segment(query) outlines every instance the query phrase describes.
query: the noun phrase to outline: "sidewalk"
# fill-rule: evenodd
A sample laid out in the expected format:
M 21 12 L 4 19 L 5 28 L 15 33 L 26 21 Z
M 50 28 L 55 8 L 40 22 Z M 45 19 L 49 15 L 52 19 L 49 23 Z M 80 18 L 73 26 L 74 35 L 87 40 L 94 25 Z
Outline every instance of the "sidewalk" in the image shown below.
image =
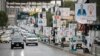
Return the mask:
M 73 54 L 77 56 L 93 56 L 93 55 L 85 53 L 83 53 L 83 50 L 77 50 L 76 52 L 72 52 L 69 48 L 70 47 L 65 47 L 63 48 L 59 45 L 50 44 L 45 42 L 42 42 L 42 43 L 55 48 L 59 49 L 68 53 Z

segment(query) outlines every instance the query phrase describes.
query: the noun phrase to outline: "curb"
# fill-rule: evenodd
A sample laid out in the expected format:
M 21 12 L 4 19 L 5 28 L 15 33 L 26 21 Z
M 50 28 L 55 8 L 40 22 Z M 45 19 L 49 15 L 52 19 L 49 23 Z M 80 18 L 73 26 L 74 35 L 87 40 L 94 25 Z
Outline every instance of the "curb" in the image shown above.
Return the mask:
M 49 44 L 44 42 L 40 42 L 42 43 L 52 47 L 56 48 L 69 53 L 72 54 L 76 55 L 77 56 L 91 56 L 89 55 L 85 55 L 85 53 L 83 54 L 81 54 L 77 52 L 73 52 L 69 50 L 64 50 L 63 48 L 55 46 L 56 45 Z

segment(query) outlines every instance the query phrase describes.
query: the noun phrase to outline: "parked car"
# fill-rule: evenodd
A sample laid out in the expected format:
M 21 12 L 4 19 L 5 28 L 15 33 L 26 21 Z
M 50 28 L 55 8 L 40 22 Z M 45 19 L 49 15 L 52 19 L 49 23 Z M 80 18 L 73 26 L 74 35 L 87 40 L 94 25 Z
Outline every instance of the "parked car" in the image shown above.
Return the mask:
M 24 48 L 24 43 L 23 38 L 19 37 L 21 36 L 15 36 L 17 37 L 13 37 L 11 41 L 11 49 L 13 49 L 15 47 L 22 47 L 23 50 Z
M 96 37 L 94 41 L 94 43 L 100 45 L 100 37 Z
M 41 35 L 41 39 L 40 37 L 41 41 L 46 42 L 48 42 L 48 37 L 46 36 Z
M 5 31 L 1 30 L 0 30 L 0 35 Z
M 27 36 L 25 41 L 27 46 L 29 44 L 34 44 L 38 46 L 38 39 L 36 35 L 31 35 Z
M 10 30 L 6 30 L 5 33 L 7 33 L 11 34 L 12 32 L 11 28 Z
M 21 34 L 23 37 L 24 41 L 26 41 L 26 37 L 32 34 L 28 33 L 21 33 Z
M 9 43 L 11 39 L 10 35 L 11 34 L 7 33 L 2 35 L 0 41 L 1 39 L 1 42 Z

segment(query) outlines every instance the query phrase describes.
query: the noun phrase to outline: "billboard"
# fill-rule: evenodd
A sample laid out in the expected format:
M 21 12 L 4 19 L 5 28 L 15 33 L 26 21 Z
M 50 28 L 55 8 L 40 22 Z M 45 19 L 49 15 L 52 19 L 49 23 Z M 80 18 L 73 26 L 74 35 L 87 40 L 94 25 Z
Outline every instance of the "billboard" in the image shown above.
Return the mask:
M 41 13 L 43 14 L 43 19 L 46 19 L 46 12 Z
M 66 27 L 66 20 L 61 20 L 61 23 L 60 23 L 62 27 Z
M 47 19 L 45 19 L 39 18 L 38 21 L 38 26 L 46 26 L 47 24 Z
M 70 16 L 70 8 L 59 8 L 61 13 L 61 18 L 63 19 L 67 19 L 68 16 Z
M 68 36 L 70 37 L 75 36 L 75 29 L 77 28 L 77 24 L 71 23 L 69 25 L 69 29 Z
M 36 22 L 34 17 L 29 17 L 31 23 L 33 24 L 37 23 Z
M 60 27 L 61 26 L 60 22 L 61 24 L 61 17 L 59 16 L 52 16 L 53 18 L 53 27 Z
M 51 35 L 50 31 L 51 33 L 51 27 L 43 27 L 43 35 L 50 36 Z
M 80 23 L 88 23 L 88 21 L 96 21 L 96 4 L 94 3 L 88 3 L 86 4 L 75 4 L 75 20 Z

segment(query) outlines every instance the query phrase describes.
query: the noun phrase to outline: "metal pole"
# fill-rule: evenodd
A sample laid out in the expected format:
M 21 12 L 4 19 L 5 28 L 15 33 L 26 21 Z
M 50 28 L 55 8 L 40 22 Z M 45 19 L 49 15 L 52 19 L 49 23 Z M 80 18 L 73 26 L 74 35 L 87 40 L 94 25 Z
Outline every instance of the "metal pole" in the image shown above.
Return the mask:
M 55 5 L 57 5 L 57 0 L 55 0 Z
M 64 5 L 63 0 L 61 0 L 61 7 L 65 6 Z

